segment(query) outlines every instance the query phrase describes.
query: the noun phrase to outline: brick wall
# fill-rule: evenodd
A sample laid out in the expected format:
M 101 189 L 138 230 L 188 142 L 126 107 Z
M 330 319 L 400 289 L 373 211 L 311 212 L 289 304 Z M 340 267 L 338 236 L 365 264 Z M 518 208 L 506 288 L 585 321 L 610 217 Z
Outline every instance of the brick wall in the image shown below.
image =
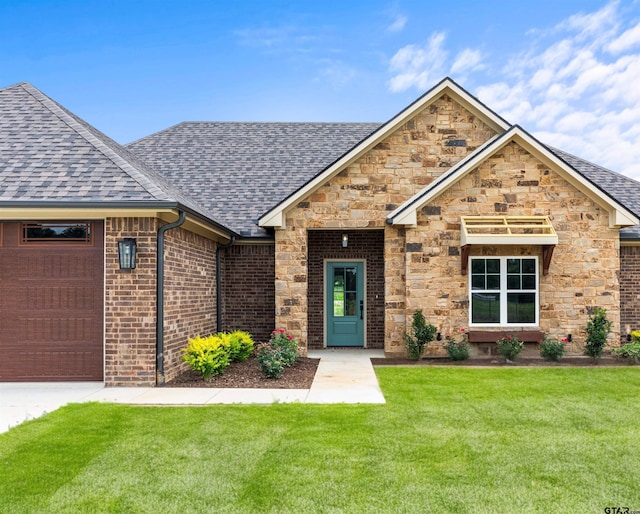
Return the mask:
M 110 386 L 155 386 L 155 349 L 156 319 L 155 315 L 156 291 L 156 242 L 157 220 L 149 218 L 108 218 L 105 224 L 105 383 Z M 125 237 L 133 237 L 137 239 L 137 266 L 135 270 L 120 270 L 118 265 L 117 240 Z
M 228 331 L 239 329 L 249 332 L 253 337 L 255 341 L 266 341 L 275 327 L 275 250 L 273 242 L 268 244 L 237 244 L 222 251 L 222 292 L 223 330 Z
M 622 343 L 626 343 L 626 335 L 631 331 L 640 329 L 640 246 L 622 246 L 620 249 L 620 275 L 621 333 Z
M 164 356 L 165 380 L 169 381 L 182 371 L 187 369 L 187 365 L 182 361 L 182 348 L 188 344 L 188 339 L 197 335 L 207 335 L 216 332 L 216 295 L 215 282 L 216 276 L 215 265 L 216 243 L 195 233 L 179 228 L 165 231 L 164 314 Z
M 384 349 L 384 234 L 384 230 L 350 231 L 313 230 L 308 232 L 308 246 L 309 250 L 308 267 L 309 272 L 308 295 L 308 349 L 322 349 L 324 344 L 324 259 L 366 259 L 366 294 L 367 348 Z M 342 248 L 341 236 L 346 232 L 349 237 L 348 248 Z

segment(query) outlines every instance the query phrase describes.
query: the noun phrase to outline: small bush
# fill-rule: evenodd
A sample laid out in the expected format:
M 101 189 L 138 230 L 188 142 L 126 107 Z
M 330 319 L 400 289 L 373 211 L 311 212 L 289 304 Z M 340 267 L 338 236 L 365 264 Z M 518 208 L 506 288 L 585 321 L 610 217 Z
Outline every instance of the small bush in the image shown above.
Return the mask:
M 467 360 L 469 357 L 469 351 L 468 336 L 463 328 L 461 329 L 462 335 L 462 339 L 459 341 L 449 338 L 445 346 L 445 350 L 446 349 L 449 356 L 453 361 L 458 361 Z
M 259 344 L 256 352 L 256 356 L 259 364 L 264 375 L 271 378 L 279 378 L 284 372 L 285 368 L 292 365 L 297 359 L 299 348 L 298 344 L 292 336 L 288 335 L 284 329 L 277 329 L 272 332 L 269 342 Z
M 517 337 L 512 335 L 507 335 L 497 341 L 497 348 L 499 353 L 504 356 L 506 360 L 513 361 L 518 356 L 521 351 L 523 347 L 523 342 L 519 341 Z
M 288 335 L 284 329 L 277 329 L 272 332 L 270 339 L 270 343 L 276 351 L 279 351 L 286 366 L 291 366 L 295 361 L 298 355 L 298 344 L 292 336 Z
M 260 366 L 262 373 L 267 377 L 276 379 L 281 377 L 286 367 L 283 357 L 281 352 L 274 348 L 271 343 L 258 343 L 256 350 L 256 358 Z
M 230 350 L 228 341 L 218 335 L 211 335 L 203 338 L 199 335 L 189 340 L 189 344 L 183 349 L 183 361 L 187 363 L 193 370 L 201 373 L 205 381 L 209 380 L 214 376 L 223 373 L 230 363 Z
M 250 356 L 251 356 L 254 350 L 254 342 L 250 334 L 243 331 L 237 330 L 228 334 L 228 338 L 230 346 L 230 359 L 235 362 L 241 362 L 246 360 Z
M 612 326 L 612 321 L 608 320 L 606 316 L 606 309 L 595 307 L 589 318 L 586 329 L 587 335 L 585 342 L 585 353 L 593 358 L 594 362 L 598 360 L 602 353 Z
M 636 364 L 640 363 L 640 341 L 636 341 L 634 342 L 628 343 L 621 347 L 611 350 L 616 354 Z
M 415 360 L 419 360 L 422 356 L 425 347 L 429 342 L 433 341 L 437 330 L 435 326 L 431 324 L 427 324 L 423 314 L 421 310 L 416 310 L 413 315 L 412 326 L 410 333 L 405 333 L 404 337 L 409 359 Z
M 630 334 L 632 342 L 635 342 L 640 343 L 640 330 L 633 330 L 635 331 L 631 331 Z
M 540 343 L 540 354 L 543 359 L 550 361 L 558 361 L 564 354 L 566 348 L 564 340 L 561 342 L 556 339 L 551 339 L 545 334 L 543 339 Z

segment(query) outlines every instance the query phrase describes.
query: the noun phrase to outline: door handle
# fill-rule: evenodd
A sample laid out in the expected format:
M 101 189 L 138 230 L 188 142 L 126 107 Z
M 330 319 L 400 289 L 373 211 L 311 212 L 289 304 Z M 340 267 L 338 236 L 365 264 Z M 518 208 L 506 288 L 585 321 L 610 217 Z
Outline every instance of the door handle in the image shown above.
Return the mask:
M 364 308 L 363 304 L 363 300 L 360 300 L 360 319 L 363 320 L 363 312 Z

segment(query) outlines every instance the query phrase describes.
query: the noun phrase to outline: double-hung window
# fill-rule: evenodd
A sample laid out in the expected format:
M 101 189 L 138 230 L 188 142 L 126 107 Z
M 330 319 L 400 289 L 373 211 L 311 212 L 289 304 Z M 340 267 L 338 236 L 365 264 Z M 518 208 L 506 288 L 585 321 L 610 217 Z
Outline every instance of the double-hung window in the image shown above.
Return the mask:
M 538 257 L 526 257 L 470 257 L 470 265 L 471 271 L 469 275 L 470 285 L 469 289 L 470 299 L 470 326 L 534 326 L 538 324 Z

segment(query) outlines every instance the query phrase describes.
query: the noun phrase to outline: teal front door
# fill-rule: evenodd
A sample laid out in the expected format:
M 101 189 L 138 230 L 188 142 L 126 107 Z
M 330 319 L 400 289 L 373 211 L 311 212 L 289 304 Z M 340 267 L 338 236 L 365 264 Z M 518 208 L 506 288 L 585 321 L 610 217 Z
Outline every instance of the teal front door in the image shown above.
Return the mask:
M 328 347 L 364 347 L 365 310 L 364 299 L 364 262 L 327 262 L 326 267 L 326 315 L 327 325 L 326 343 Z

